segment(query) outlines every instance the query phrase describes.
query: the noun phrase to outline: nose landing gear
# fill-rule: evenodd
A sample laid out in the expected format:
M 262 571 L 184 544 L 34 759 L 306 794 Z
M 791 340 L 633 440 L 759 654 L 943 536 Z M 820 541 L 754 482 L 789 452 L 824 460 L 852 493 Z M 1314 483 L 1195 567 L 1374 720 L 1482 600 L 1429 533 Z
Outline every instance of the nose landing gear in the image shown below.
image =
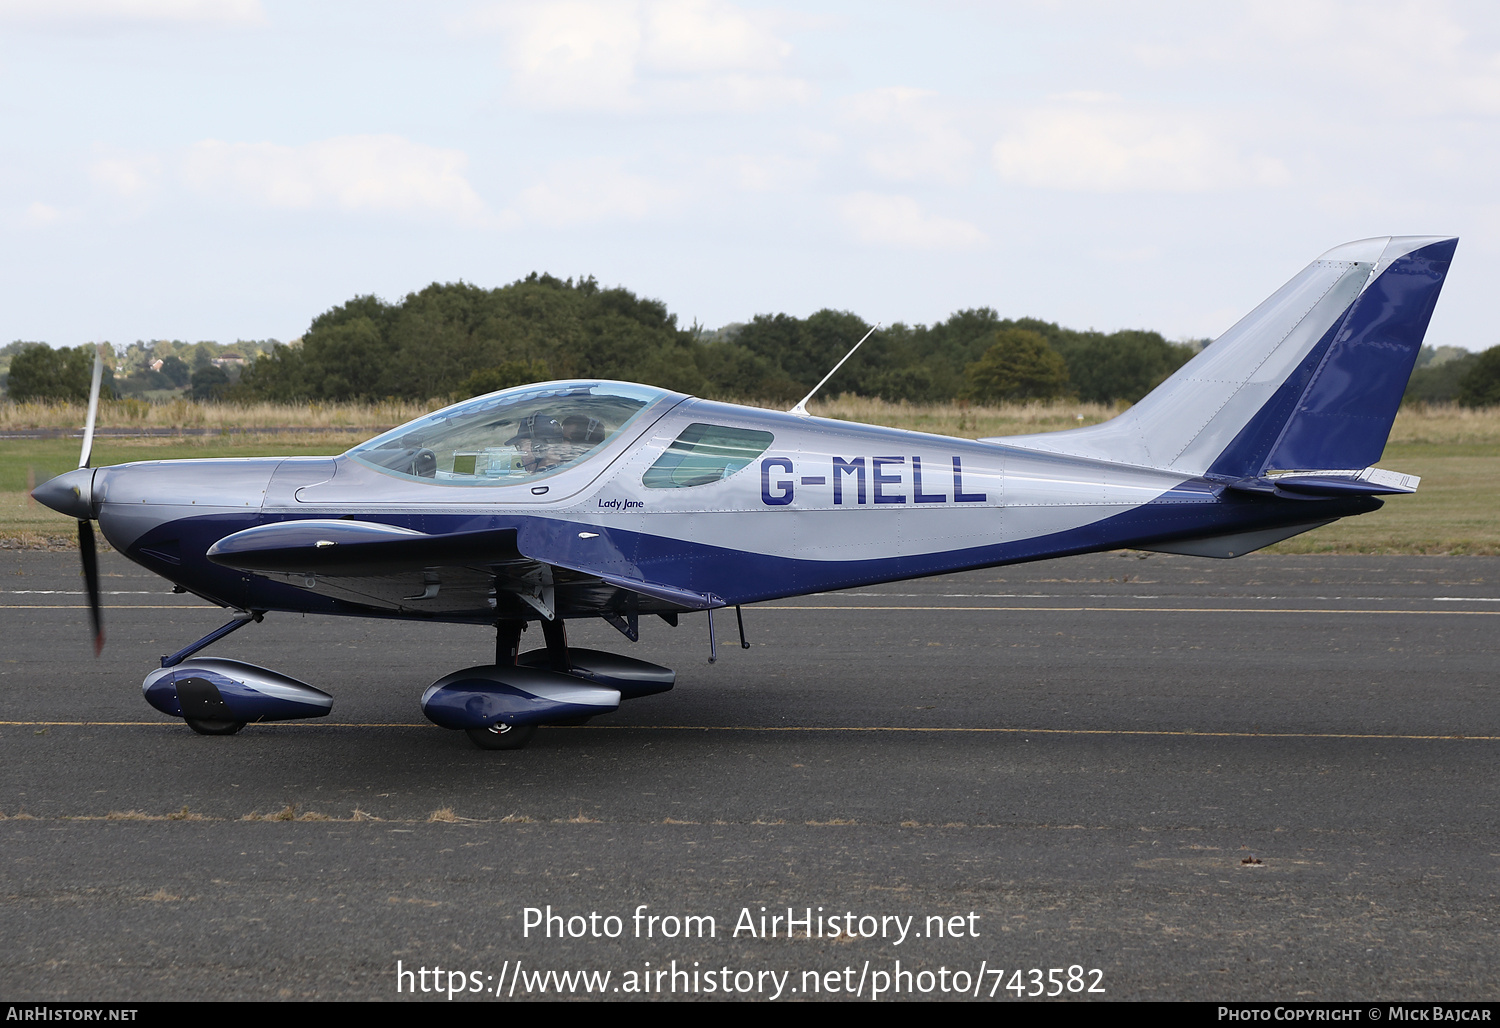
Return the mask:
M 243 662 L 220 658 L 197 658 L 149 673 L 142 686 L 146 701 L 165 714 L 182 718 L 198 735 L 234 735 L 248 723 L 323 717 L 330 712 L 333 699 L 329 694 L 277 672 Z

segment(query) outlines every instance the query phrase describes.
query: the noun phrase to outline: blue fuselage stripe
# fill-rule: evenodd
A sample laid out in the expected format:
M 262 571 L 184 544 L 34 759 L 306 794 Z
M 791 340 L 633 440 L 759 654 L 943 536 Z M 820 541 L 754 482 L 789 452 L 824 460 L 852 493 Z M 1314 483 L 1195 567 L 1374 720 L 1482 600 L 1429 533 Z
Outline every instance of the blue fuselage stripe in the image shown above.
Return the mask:
M 1094 551 L 1149 545 L 1152 541 L 1227 534 L 1364 513 L 1381 505 L 1370 496 L 1295 501 L 1259 496 L 1227 498 L 1202 481 L 1191 481 L 1163 495 L 1160 499 L 1079 527 L 1029 538 L 950 550 L 854 560 L 820 560 L 765 554 L 600 526 L 586 551 L 582 549 L 576 521 L 530 514 L 362 514 L 363 520 L 441 535 L 460 532 L 516 531 L 521 552 L 530 558 L 579 571 L 606 574 L 719 597 L 736 604 Z M 371 614 L 371 609 L 212 563 L 199 556 L 173 566 L 150 553 L 165 541 L 177 541 L 180 554 L 200 554 L 226 535 L 255 525 L 302 519 L 288 513 L 196 516 L 163 523 L 130 546 L 130 558 L 206 597 L 229 606 L 310 613 Z M 477 617 L 434 615 L 437 620 L 476 621 Z

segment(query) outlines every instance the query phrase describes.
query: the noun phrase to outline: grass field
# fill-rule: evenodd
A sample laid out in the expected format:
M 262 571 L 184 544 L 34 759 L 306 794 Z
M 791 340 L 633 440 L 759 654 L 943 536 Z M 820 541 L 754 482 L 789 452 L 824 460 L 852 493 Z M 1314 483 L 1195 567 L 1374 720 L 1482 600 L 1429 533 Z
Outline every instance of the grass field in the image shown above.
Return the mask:
M 1417 495 L 1390 498 L 1384 509 L 1369 515 L 1347 519 L 1277 545 L 1266 552 L 1313 553 L 1500 554 L 1500 409 L 1475 411 L 1449 407 L 1404 409 L 1397 419 L 1380 466 L 1423 476 Z M 140 411 L 112 403 L 102 411 L 101 427 L 218 428 L 221 434 L 98 439 L 95 448 L 95 466 L 139 460 L 280 455 L 331 455 L 430 408 L 418 404 L 213 406 L 176 403 Z M 813 413 L 828 417 L 969 438 L 1060 429 L 1101 422 L 1114 415 L 1114 408 L 1073 403 L 984 407 L 896 404 L 853 397 L 841 397 L 812 404 Z M 0 546 L 72 547 L 75 533 L 73 523 L 29 499 L 27 484 L 76 467 L 79 443 L 76 438 L 0 440 Z M 0 429 L 73 427 L 82 423 L 84 411 L 76 405 L 0 405 Z M 339 429 L 313 433 L 295 428 Z

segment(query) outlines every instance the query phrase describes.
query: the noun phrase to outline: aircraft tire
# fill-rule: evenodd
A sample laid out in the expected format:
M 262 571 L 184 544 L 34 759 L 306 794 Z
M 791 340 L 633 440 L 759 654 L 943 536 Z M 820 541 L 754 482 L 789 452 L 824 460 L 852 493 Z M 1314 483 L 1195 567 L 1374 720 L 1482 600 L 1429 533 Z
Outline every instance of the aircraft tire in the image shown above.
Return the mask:
M 489 727 L 465 729 L 466 733 L 476 747 L 486 750 L 518 750 L 524 748 L 530 741 L 536 730 L 536 725 L 516 726 L 497 724 Z
M 210 720 L 185 718 L 186 724 L 195 732 L 201 735 L 212 736 L 226 736 L 235 734 L 245 727 L 246 722 L 241 722 L 222 720 Z

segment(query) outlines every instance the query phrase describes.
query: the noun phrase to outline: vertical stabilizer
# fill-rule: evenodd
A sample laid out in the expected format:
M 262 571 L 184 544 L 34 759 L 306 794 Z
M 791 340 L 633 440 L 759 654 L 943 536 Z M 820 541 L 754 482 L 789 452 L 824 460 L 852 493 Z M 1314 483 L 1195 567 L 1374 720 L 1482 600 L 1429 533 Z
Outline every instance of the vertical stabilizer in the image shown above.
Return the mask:
M 1450 237 L 1381 237 L 1342 245 L 1321 256 L 1128 411 L 1101 425 L 1062 432 L 986 439 L 1039 450 L 1198 474 L 1252 477 L 1279 469 L 1362 469 L 1379 459 L 1458 241 Z

